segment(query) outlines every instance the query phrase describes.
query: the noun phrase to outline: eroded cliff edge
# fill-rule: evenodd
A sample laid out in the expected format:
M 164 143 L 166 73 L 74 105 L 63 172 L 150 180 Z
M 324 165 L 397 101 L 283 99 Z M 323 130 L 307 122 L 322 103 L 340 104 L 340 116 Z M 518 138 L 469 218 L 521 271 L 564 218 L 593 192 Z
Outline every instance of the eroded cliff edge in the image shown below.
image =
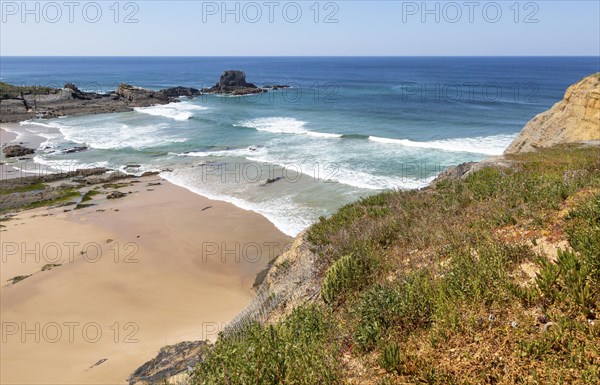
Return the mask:
M 537 149 L 549 147 L 559 144 L 593 141 L 600 141 L 600 73 L 589 76 L 574 84 L 566 90 L 563 100 L 557 103 L 550 109 L 536 116 L 530 121 L 526 125 L 506 150 L 504 154 L 513 154 L 533 151 Z

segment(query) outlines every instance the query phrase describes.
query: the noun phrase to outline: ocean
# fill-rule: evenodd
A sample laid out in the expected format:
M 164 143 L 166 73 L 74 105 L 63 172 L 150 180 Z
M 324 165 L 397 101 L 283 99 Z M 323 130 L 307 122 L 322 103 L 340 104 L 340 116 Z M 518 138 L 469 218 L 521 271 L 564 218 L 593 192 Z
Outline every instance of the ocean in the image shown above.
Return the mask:
M 21 85 L 44 85 L 57 87 L 73 82 L 82 90 L 100 92 L 112 91 L 122 82 L 153 89 L 181 86 L 200 88 L 214 86 L 223 70 L 238 69 L 245 71 L 248 81 L 260 85 L 284 84 L 292 87 L 252 96 L 232 97 L 206 95 L 172 104 L 138 109 L 132 112 L 21 122 L 20 140 L 26 142 L 31 134 L 44 137 L 33 160 L 49 170 L 68 170 L 85 166 L 104 166 L 138 174 L 152 170 L 163 170 L 161 176 L 196 193 L 228 202 L 263 215 L 286 234 L 295 235 L 322 216 L 330 215 L 341 206 L 365 196 L 389 189 L 409 189 L 424 187 L 441 171 L 450 166 L 501 154 L 528 120 L 560 100 L 568 86 L 589 74 L 600 71 L 598 57 L 63 57 L 1 57 L 0 81 Z M 76 146 L 88 146 L 89 150 L 73 153 L 64 152 Z

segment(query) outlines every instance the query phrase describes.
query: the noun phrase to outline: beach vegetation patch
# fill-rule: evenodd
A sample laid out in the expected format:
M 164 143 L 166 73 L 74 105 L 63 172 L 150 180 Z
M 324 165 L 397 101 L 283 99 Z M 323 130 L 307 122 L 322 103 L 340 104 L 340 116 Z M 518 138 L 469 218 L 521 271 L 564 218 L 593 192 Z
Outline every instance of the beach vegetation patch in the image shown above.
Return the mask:
M 10 84 L 4 82 L 0 82 L 0 100 L 14 98 L 19 98 L 25 95 L 47 95 L 51 93 L 55 93 L 57 90 L 53 88 L 49 87 L 41 86 L 18 86 Z
M 21 193 L 35 191 L 45 190 L 48 186 L 46 184 L 40 183 L 36 183 L 32 184 L 8 189 L 4 189 L 0 188 L 0 194 L 4 194 Z
M 96 190 L 88 190 L 83 196 L 81 200 L 81 202 L 86 202 L 92 200 L 94 196 L 95 196 L 101 193 L 100 192 Z

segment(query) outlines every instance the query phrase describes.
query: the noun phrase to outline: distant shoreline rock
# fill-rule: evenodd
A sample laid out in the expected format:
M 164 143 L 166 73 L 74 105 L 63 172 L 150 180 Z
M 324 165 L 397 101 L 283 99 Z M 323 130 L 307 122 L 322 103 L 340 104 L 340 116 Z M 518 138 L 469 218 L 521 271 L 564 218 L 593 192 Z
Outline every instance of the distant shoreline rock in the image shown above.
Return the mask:
M 286 85 L 276 85 L 259 87 L 252 83 L 248 83 L 246 80 L 246 76 L 244 72 L 239 70 L 227 70 L 222 73 L 218 82 L 213 87 L 201 89 L 201 92 L 205 94 L 221 94 L 237 96 L 256 94 L 267 92 L 270 89 L 276 90 L 282 88 L 290 88 Z
M 137 107 L 144 107 L 179 102 L 181 97 L 193 98 L 205 94 L 222 94 L 238 96 L 263 93 L 268 91 L 289 88 L 288 85 L 275 84 L 259 87 L 252 83 L 247 83 L 245 72 L 238 70 L 230 70 L 222 72 L 219 82 L 213 87 L 201 89 L 180 86 L 154 91 L 124 83 L 120 84 L 115 91 L 102 94 L 82 91 L 73 83 L 67 83 L 61 88 L 56 88 L 37 86 L 17 86 L 6 83 L 0 82 L 0 123 L 13 123 L 38 118 L 53 118 L 65 116 L 78 116 L 131 111 Z
M 120 84 L 114 92 L 102 94 L 81 91 L 75 84 L 69 83 L 65 84 L 63 88 L 59 89 L 44 87 L 20 87 L 0 82 L 0 123 L 18 122 L 35 118 L 52 118 L 64 116 L 76 116 L 131 111 L 136 107 L 143 107 L 178 102 L 178 98 L 172 97 L 163 92 L 150 90 L 126 84 Z
M 213 87 L 202 89 L 202 93 L 215 94 L 221 94 L 244 95 L 266 92 L 266 90 L 259 88 L 254 84 L 246 82 L 246 76 L 243 71 L 235 70 L 227 70 L 222 73 L 218 82 Z

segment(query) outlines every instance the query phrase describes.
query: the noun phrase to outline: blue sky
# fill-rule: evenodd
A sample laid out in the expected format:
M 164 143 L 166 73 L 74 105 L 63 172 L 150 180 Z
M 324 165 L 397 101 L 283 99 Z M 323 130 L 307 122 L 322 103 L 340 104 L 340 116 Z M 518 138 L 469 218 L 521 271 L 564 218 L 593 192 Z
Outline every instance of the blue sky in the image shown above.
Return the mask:
M 99 1 L 77 1 L 71 6 L 60 0 L 53 2 L 26 2 L 1 0 L 0 55 L 83 55 L 201 56 L 374 55 L 404 56 L 441 55 L 600 55 L 600 1 L 587 1 L 445 1 L 414 1 L 281 1 L 229 2 L 224 6 L 222 1 L 137 1 L 131 2 Z

